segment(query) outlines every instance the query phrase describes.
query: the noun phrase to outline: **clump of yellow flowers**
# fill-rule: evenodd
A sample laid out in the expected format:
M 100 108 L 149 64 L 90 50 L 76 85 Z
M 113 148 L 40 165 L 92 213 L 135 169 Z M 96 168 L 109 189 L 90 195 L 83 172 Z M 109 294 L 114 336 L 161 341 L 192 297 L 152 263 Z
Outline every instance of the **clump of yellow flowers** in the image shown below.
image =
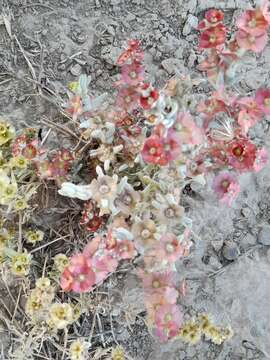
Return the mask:
M 59 330 L 64 329 L 69 325 L 78 320 L 78 319 L 81 314 L 80 308 L 72 304 L 66 303 L 62 303 L 54 302 L 55 294 L 55 288 L 52 286 L 50 278 L 42 277 L 36 281 L 36 285 L 34 289 L 32 289 L 26 303 L 26 312 L 30 317 L 32 322 L 35 323 L 41 322 L 46 323 L 51 330 L 55 331 Z
M 44 237 L 44 232 L 43 232 L 40 230 L 28 230 L 25 235 L 26 241 L 32 244 L 36 244 L 38 242 L 42 241 Z
M 24 252 L 14 252 L 14 253 L 11 258 L 11 269 L 14 275 L 15 274 L 17 276 L 26 276 L 29 274 L 31 262 L 31 256 L 25 249 Z
M 15 138 L 16 132 L 14 127 L 6 121 L 2 119 L 0 119 L 0 146 L 4 145 L 5 144 L 11 140 Z
M 193 319 L 186 323 L 181 329 L 179 333 L 179 337 L 184 341 L 190 344 L 195 344 L 199 342 L 204 335 L 206 340 L 209 340 L 216 344 L 220 345 L 225 341 L 229 339 L 233 336 L 233 330 L 229 327 L 225 327 L 217 326 L 212 322 L 207 314 L 201 314 L 195 319 Z

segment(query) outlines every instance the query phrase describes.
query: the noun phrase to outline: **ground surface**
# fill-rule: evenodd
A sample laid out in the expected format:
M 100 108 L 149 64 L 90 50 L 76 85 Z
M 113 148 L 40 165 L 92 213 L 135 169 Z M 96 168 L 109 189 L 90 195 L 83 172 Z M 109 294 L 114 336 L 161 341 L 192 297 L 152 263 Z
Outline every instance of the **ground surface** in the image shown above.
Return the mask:
M 92 74 L 92 89 L 99 92 L 110 91 L 117 72 L 114 62 L 128 38 L 140 38 L 147 55 L 147 69 L 151 80 L 162 84 L 173 73 L 194 71 L 200 55 L 196 51 L 197 35 L 192 26 L 206 9 L 214 6 L 225 10 L 229 22 L 240 11 L 253 3 L 246 0 L 188 0 L 35 0 L 0 0 L 0 12 L 10 19 L 10 36 L 16 35 L 18 41 L 10 37 L 4 24 L 0 25 L 0 114 L 13 121 L 16 126 L 41 126 L 45 116 L 49 118 L 57 113 L 55 93 L 60 99 L 68 82 L 73 81 L 82 73 Z M 189 290 L 184 305 L 190 316 L 197 311 L 209 311 L 218 323 L 231 324 L 236 336 L 231 341 L 219 347 L 204 341 L 192 348 L 178 342 L 160 346 L 149 334 L 143 322 L 137 319 L 131 329 L 117 332 L 118 341 L 124 344 L 135 360 L 160 360 L 217 359 L 222 360 L 263 359 L 270 358 L 270 224 L 270 173 L 268 167 L 257 175 L 242 176 L 243 191 L 233 208 L 220 207 L 209 190 L 195 189 L 195 194 L 187 194 L 186 199 L 197 236 L 191 256 L 178 270 L 187 275 Z M 270 85 L 270 45 L 256 65 L 254 57 L 247 59 L 241 89 L 246 93 L 262 85 Z M 119 283 L 125 288 L 127 304 L 136 303 L 141 293 L 140 287 L 127 278 L 124 283 Z M 254 138 L 260 143 L 265 143 L 269 147 L 269 123 L 263 122 L 254 129 Z M 6 349 L 5 336 L 1 336 L 2 347 Z M 54 214 L 49 214 L 52 226 L 55 222 Z M 21 52 L 22 48 L 31 66 Z

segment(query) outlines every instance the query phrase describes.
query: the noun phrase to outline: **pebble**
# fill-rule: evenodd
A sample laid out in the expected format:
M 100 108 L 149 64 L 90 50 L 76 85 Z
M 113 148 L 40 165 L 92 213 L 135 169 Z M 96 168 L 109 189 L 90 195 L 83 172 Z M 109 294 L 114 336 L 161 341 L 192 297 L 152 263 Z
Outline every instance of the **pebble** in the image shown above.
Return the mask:
M 78 76 L 81 74 L 82 67 L 80 66 L 82 65 L 76 64 L 70 69 L 70 71 L 72 75 L 77 77 Z
M 264 226 L 263 226 L 259 233 L 258 238 L 258 242 L 264 245 L 269 246 L 270 246 L 270 225 L 266 225 Z
M 220 251 L 223 245 L 223 240 L 221 239 L 217 239 L 219 240 L 213 240 L 211 243 L 212 246 L 216 252 Z
M 231 261 L 235 260 L 240 254 L 240 251 L 237 245 L 233 242 L 229 241 L 230 242 L 227 242 L 223 248 L 222 252 L 224 257 L 228 260 Z

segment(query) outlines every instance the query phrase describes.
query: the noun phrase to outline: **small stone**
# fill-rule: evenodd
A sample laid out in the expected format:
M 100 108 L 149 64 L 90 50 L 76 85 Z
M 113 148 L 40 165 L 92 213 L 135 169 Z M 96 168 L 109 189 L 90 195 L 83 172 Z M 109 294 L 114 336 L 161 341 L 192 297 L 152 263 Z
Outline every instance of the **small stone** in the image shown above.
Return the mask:
M 213 240 L 211 243 L 212 246 L 216 252 L 220 251 L 223 245 L 223 240 L 221 239 L 217 239 L 219 240 Z
M 237 244 L 236 244 L 232 242 L 227 242 L 223 248 L 223 252 L 222 250 L 223 255 L 227 260 L 232 261 L 236 259 L 239 256 L 240 252 L 239 248 L 238 248 Z
M 251 216 L 252 212 L 250 208 L 248 207 L 243 207 L 241 210 L 242 217 L 243 216 L 247 218 L 250 216 Z
M 78 77 L 81 73 L 81 69 L 82 69 L 81 65 L 77 64 L 75 64 L 70 70 L 71 74 L 74 76 Z
M 270 246 L 270 225 L 266 225 L 264 226 L 263 226 L 259 233 L 258 238 L 258 242 L 264 245 L 269 246 Z

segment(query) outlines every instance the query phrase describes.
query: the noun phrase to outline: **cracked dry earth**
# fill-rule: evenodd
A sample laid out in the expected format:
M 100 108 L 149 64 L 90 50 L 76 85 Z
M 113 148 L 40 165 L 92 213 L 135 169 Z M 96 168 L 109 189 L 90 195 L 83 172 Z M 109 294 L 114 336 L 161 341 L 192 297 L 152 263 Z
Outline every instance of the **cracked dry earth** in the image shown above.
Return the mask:
M 119 71 L 113 64 L 129 38 L 139 38 L 146 53 L 146 67 L 149 79 L 160 85 L 173 74 L 195 71 L 201 56 L 196 50 L 197 34 L 194 28 L 205 10 L 212 7 L 225 9 L 227 21 L 231 22 L 242 10 L 255 3 L 246 0 L 45 0 L 0 0 L 0 12 L 10 18 L 10 35 L 4 23 L 0 24 L 0 113 L 19 127 L 32 126 L 42 126 L 42 119 L 54 116 L 57 112 L 57 103 L 65 93 L 65 86 L 83 73 L 92 74 L 92 90 L 97 92 L 110 91 Z M 188 346 L 178 341 L 160 345 L 147 331 L 139 317 L 130 328 L 116 334 L 118 341 L 124 345 L 135 360 L 163 360 L 216 359 L 223 360 L 266 359 L 270 357 L 270 172 L 268 167 L 258 174 L 242 175 L 242 193 L 232 208 L 220 207 L 209 188 L 194 188 L 184 195 L 196 235 L 191 256 L 179 267 L 179 271 L 187 277 L 188 293 L 183 304 L 186 312 L 191 316 L 197 312 L 208 311 L 218 324 L 231 325 L 235 333 L 233 339 L 220 346 L 204 341 L 195 346 Z M 262 85 L 270 87 L 270 45 L 257 60 L 253 55 L 246 59 L 242 79 L 239 84 L 240 91 L 247 94 Z M 127 304 L 137 303 L 139 313 L 143 311 L 142 294 L 136 278 L 128 276 L 122 284 L 123 298 Z M 252 129 L 252 136 L 257 142 L 270 148 L 269 123 L 265 120 Z M 9 341 L 3 331 L 0 335 L 0 344 L 7 354 Z M 195 97 L 199 100 L 208 92 L 209 87 L 199 89 Z M 23 48 L 32 66 L 28 64 L 22 53 Z M 51 224 L 54 224 L 54 214 L 50 214 Z

